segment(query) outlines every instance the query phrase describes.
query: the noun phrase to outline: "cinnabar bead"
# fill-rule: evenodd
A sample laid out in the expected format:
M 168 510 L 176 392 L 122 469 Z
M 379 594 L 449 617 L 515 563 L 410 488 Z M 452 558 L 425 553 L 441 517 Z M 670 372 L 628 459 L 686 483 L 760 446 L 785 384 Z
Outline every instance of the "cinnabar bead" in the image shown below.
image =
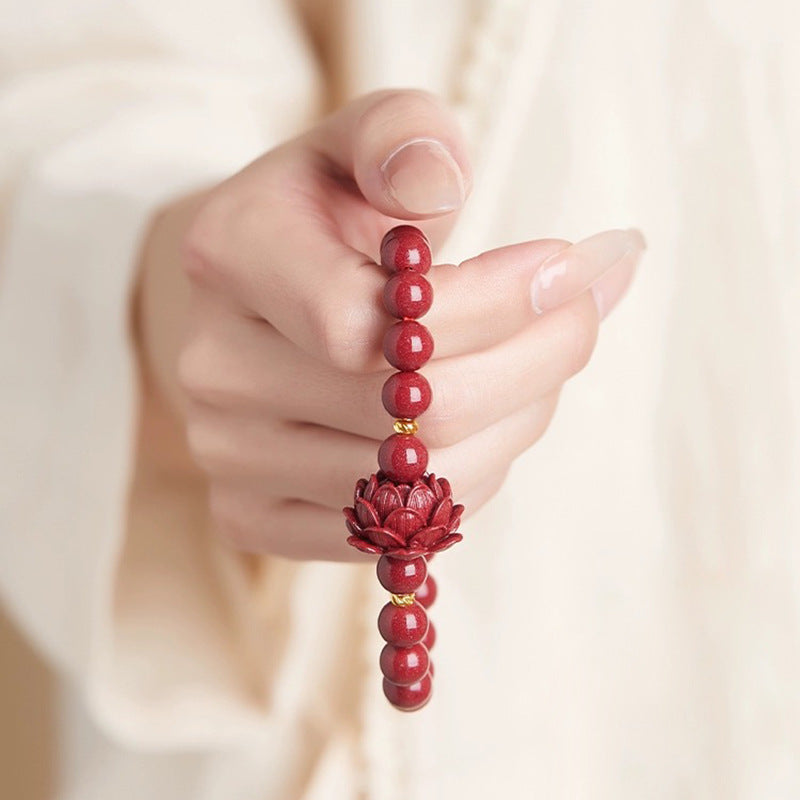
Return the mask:
M 401 559 L 386 555 L 382 555 L 378 560 L 376 570 L 378 579 L 382 586 L 388 591 L 395 594 L 407 594 L 415 592 L 425 581 L 427 574 L 427 567 L 425 558 L 421 556 L 410 559 Z
M 431 252 L 429 243 L 424 233 L 420 230 L 410 225 L 400 225 L 390 230 L 383 238 L 380 249 L 380 256 L 382 265 L 396 271 L 412 269 L 424 274 L 431 268 Z
M 405 270 L 395 274 L 387 280 L 383 292 L 383 299 L 386 310 L 392 315 L 399 318 L 419 318 L 430 310 L 433 300 L 433 291 L 431 285 L 423 275 L 412 270 Z
M 419 643 L 426 637 L 429 621 L 424 608 L 416 602 L 408 606 L 396 606 L 389 601 L 382 609 L 378 617 L 378 629 L 383 639 L 388 642 L 400 646 L 408 646 Z
M 388 642 L 383 648 L 380 655 L 380 668 L 386 678 L 392 683 L 398 685 L 410 685 L 419 681 L 427 674 L 430 660 L 427 649 L 419 643 L 406 647 L 399 647 Z
M 422 324 L 414 320 L 401 320 L 388 328 L 383 338 L 383 352 L 388 362 L 398 370 L 409 371 L 418 369 L 430 359 L 433 353 L 434 345 L 430 331 Z
M 436 640 L 436 630 L 432 622 L 429 620 L 427 631 L 425 636 L 422 642 L 429 651 L 433 648 Z
M 429 573 L 425 581 L 415 594 L 415 599 L 426 608 L 429 608 L 435 601 L 437 594 L 437 585 L 432 575 Z
M 384 694 L 391 704 L 400 710 L 413 711 L 422 708 L 430 699 L 432 688 L 432 682 L 430 672 L 418 682 L 409 686 L 400 686 L 392 683 L 384 677 L 383 684 Z
M 421 415 L 430 406 L 432 395 L 430 384 L 421 373 L 413 371 L 401 371 L 393 374 L 387 379 L 382 388 L 382 399 L 383 405 L 387 412 L 394 417 L 413 419 Z
M 420 439 L 413 435 L 407 434 L 392 434 L 381 443 L 378 452 L 378 465 L 388 478 L 396 482 L 405 483 L 411 483 L 424 474 L 428 461 L 428 453 L 427 449 Z

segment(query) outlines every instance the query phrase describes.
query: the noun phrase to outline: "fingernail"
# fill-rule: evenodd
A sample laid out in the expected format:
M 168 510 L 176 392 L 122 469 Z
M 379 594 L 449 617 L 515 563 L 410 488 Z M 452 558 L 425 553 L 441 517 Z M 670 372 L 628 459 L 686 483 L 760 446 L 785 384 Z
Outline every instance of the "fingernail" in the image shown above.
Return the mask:
M 391 153 L 380 167 L 390 194 L 406 210 L 415 214 L 429 215 L 445 213 L 461 207 L 465 199 L 465 187 L 463 175 L 454 158 L 442 143 L 435 139 L 419 138 L 405 143 Z
M 646 246 L 643 234 L 635 229 L 602 232 L 568 247 L 552 255 L 543 262 L 534 275 L 531 286 L 531 299 L 534 310 L 540 314 L 569 300 L 587 289 L 609 270 L 623 259 L 637 261 Z
M 597 306 L 600 321 L 606 318 L 611 311 L 616 307 L 631 285 L 636 269 L 639 258 L 639 252 L 634 251 L 624 257 L 591 286 L 591 292 Z

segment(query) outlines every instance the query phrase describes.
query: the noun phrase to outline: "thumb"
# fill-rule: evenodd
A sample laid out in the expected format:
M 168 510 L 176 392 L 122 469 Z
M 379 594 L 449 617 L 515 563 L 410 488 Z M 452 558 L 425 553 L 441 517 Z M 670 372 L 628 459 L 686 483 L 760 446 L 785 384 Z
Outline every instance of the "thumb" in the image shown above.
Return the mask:
M 337 169 L 353 177 L 365 199 L 376 210 L 388 216 L 403 219 L 417 219 L 440 216 L 460 209 L 471 189 L 472 173 L 465 142 L 454 114 L 436 96 L 417 90 L 388 90 L 365 95 L 332 115 L 308 135 L 308 144 L 334 164 Z

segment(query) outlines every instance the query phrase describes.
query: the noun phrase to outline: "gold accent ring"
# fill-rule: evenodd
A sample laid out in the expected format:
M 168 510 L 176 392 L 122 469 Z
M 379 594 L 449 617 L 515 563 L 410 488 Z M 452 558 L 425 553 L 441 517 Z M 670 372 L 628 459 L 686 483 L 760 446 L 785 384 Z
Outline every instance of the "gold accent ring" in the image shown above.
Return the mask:
M 392 604 L 399 607 L 404 607 L 409 606 L 415 602 L 415 594 L 413 593 L 399 595 L 392 593 L 390 597 Z
M 417 433 L 419 427 L 415 419 L 397 418 L 394 420 L 393 427 L 394 431 L 399 434 L 412 435 Z

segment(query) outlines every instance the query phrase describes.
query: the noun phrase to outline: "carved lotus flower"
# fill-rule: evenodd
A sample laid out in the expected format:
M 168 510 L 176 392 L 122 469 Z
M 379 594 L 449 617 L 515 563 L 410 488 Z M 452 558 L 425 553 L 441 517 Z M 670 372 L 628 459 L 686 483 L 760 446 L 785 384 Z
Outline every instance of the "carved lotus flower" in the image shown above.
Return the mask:
M 347 540 L 349 544 L 364 552 L 410 559 L 447 549 L 464 537 L 456 532 L 464 506 L 460 504 L 453 505 L 449 481 L 429 473 L 411 483 L 396 483 L 385 476 L 381 469 L 368 479 L 362 478 L 357 481 L 354 496 L 354 505 L 343 509 L 347 528 L 352 535 Z

